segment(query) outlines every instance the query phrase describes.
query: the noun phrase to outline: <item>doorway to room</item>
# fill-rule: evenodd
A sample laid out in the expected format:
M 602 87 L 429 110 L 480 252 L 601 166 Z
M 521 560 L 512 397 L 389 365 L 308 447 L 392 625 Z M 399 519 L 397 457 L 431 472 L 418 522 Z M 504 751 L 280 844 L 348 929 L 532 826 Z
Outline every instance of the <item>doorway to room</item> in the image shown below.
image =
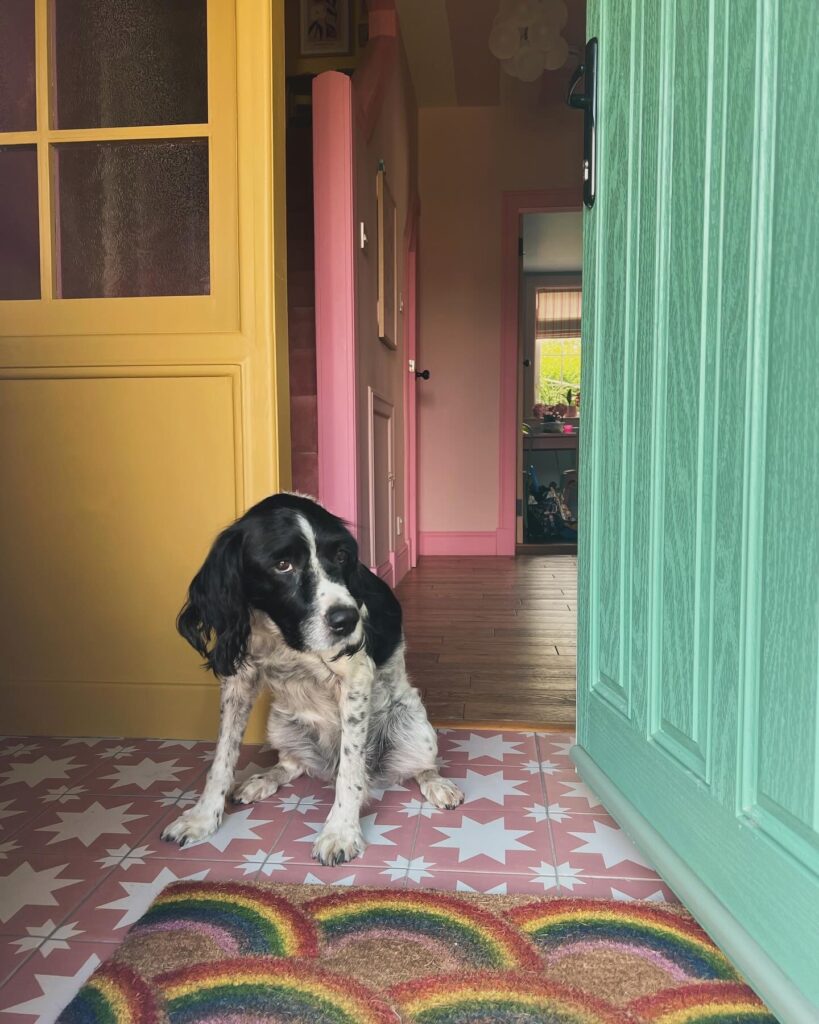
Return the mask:
M 582 214 L 578 211 L 524 213 L 520 218 L 519 299 L 519 354 L 518 405 L 520 429 L 518 438 L 517 549 L 520 553 L 576 553 L 578 524 L 578 453 L 580 428 L 581 316 L 582 294 Z

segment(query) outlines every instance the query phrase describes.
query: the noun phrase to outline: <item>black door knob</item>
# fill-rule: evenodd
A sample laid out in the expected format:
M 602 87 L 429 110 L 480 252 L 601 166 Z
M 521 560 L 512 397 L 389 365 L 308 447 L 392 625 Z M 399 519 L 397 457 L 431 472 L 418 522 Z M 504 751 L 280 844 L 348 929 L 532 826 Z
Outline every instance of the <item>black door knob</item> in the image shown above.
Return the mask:
M 529 359 L 524 359 L 523 364 L 524 367 L 528 368 L 532 366 L 532 361 Z
M 415 371 L 416 378 L 420 378 L 424 380 L 430 379 L 430 370 L 424 370 L 422 371 Z

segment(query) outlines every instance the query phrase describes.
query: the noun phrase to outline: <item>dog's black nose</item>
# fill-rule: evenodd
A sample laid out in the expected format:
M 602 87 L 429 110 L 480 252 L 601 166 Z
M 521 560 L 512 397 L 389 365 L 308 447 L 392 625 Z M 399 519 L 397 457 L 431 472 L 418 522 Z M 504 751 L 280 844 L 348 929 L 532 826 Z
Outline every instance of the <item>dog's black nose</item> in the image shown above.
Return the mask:
M 340 636 L 345 636 L 350 634 L 355 628 L 359 619 L 358 610 L 354 607 L 339 605 L 329 609 L 326 614 L 326 620 L 331 630 Z

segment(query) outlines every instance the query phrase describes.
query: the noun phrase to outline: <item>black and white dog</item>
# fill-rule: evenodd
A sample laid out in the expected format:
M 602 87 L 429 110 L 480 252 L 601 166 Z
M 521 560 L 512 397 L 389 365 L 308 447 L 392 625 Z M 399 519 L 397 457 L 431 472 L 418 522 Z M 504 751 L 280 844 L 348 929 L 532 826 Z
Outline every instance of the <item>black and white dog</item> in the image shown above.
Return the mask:
M 441 777 L 436 766 L 437 741 L 417 691 L 409 683 L 405 667 L 401 608 L 389 586 L 359 562 L 356 542 L 340 520 L 307 497 L 283 492 L 263 500 L 220 534 L 193 582 L 177 628 L 221 681 L 221 719 L 215 755 L 200 800 L 165 829 L 161 838 L 184 846 L 204 839 L 219 829 L 249 711 L 265 683 L 273 694 L 267 729 L 269 743 L 279 754 L 278 764 L 265 773 L 252 776 L 232 791 L 233 801 L 246 804 L 264 799 L 304 773 L 335 782 L 335 801 L 312 852 L 321 864 L 338 864 L 358 856 L 365 847 L 358 817 L 370 784 L 384 785 L 414 776 L 425 799 L 439 808 L 455 808 L 464 796 L 453 783 Z

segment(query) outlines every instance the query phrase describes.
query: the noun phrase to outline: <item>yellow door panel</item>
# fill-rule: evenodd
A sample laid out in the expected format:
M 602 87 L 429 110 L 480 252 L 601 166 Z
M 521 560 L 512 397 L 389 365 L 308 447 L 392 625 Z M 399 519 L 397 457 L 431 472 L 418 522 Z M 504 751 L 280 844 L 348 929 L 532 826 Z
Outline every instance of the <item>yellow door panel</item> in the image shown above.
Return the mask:
M 16 251 L 40 254 L 40 298 L 0 292 L 0 716 L 4 733 L 139 735 L 191 738 L 213 736 L 218 714 L 218 687 L 175 631 L 175 617 L 216 532 L 259 498 L 289 484 L 284 238 L 282 5 L 274 0 L 209 0 L 145 4 L 134 26 L 95 24 L 94 48 L 109 47 L 117 60 L 83 61 L 85 23 L 59 22 L 59 5 L 30 0 L 36 15 L 36 122 L 7 131 L 0 116 L 0 177 L 22 205 L 35 203 L 37 216 L 20 216 L 0 196 L 0 229 L 32 234 L 0 248 L 0 263 Z M 262 708 L 248 730 L 254 740 L 262 736 Z M 194 123 L 182 123 L 176 109 L 201 117 Z M 200 97 L 187 95 L 198 74 Z M 207 103 L 203 101 L 201 75 L 206 73 Z M 179 22 L 193 10 L 197 24 Z

